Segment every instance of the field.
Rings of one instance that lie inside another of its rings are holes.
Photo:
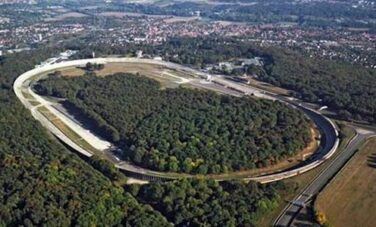
[[[61,21],[62,21],[68,18],[80,18],[88,16],[86,15],[81,13],[73,12],[66,12],[68,13],[64,13],[56,16],[57,17],[49,18],[45,19],[46,22]]]
[[[375,227],[376,195],[376,148],[376,137],[368,141],[355,155],[345,167],[323,191],[318,197],[315,206],[317,210],[322,212],[325,214],[329,224],[343,227],[350,226]]]
[[[201,18],[197,17],[176,17],[175,16],[167,18],[163,21],[166,23],[174,23],[185,22],[198,20]]]
[[[253,79],[250,79],[250,84],[255,87],[278,94],[283,95],[289,95],[291,92],[288,90],[278,87],[272,85],[267,83],[261,82],[257,80]]]
[[[163,88],[175,88],[183,81],[178,77],[183,77],[187,79],[193,78],[189,75],[181,72],[177,72],[171,69],[168,69],[164,67],[150,64],[126,63],[111,63],[106,65],[105,65],[104,69],[99,71],[95,71],[96,75],[101,76],[111,75],[119,72],[135,74],[139,73],[140,74],[156,80],[160,82]],[[84,70],[77,68],[68,68],[61,71],[64,76],[82,76],[85,72]]]
[[[105,12],[100,13],[101,16],[110,17],[120,18],[129,17],[140,17],[159,18],[164,19],[164,22],[169,23],[185,22],[190,21],[198,20],[201,18],[197,17],[182,17],[178,16],[162,15],[155,15],[138,13],[126,12],[107,11]]]
[[[147,17],[158,18],[163,18],[167,16],[161,15],[151,15],[139,13],[125,12],[118,12],[106,11],[108,12],[104,12],[100,13],[101,16],[110,17],[114,17],[121,18],[129,16],[130,17],[143,17],[143,16]]]

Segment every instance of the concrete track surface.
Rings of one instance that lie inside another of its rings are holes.
[[[34,69],[27,72],[18,77],[14,84],[14,92],[26,108],[30,110],[34,118],[38,120],[45,127],[63,142],[82,154],[89,157],[94,153],[84,149],[63,133],[42,114],[37,109],[42,106],[46,108],[77,134],[92,146],[105,154],[114,162],[115,166],[122,170],[131,177],[144,180],[151,181],[174,179],[182,177],[192,177],[192,175],[176,175],[144,169],[129,163],[124,162],[119,160],[108,148],[114,147],[111,143],[100,138],[93,133],[85,129],[78,123],[54,108],[52,104],[39,95],[34,93],[30,88],[30,84],[38,80],[41,76],[54,71],[72,67],[85,66],[88,62],[100,64],[115,63],[130,63],[153,64],[176,70],[194,75],[198,79],[190,81],[185,78],[181,78],[181,83],[199,84],[202,88],[212,89],[213,85],[222,93],[239,96],[244,95],[251,95],[260,98],[283,102],[291,108],[299,108],[315,123],[321,134],[320,145],[316,151],[309,159],[297,166],[284,171],[252,177],[244,177],[245,180],[254,180],[263,183],[271,182],[280,180],[295,176],[310,170],[320,165],[332,156],[337,149],[339,143],[338,134],[336,127],[332,121],[298,100],[289,97],[281,96],[252,87],[227,80],[221,76],[217,76],[209,75],[212,79],[212,83],[201,83],[197,81],[208,78],[209,74],[193,69],[173,63],[155,60],[131,58],[96,58],[63,62]],[[40,104],[37,107],[32,105],[32,101],[36,101]],[[215,180],[228,180],[228,177],[224,178],[219,177]]]

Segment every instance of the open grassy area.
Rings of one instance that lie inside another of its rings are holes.
[[[32,106],[36,106],[40,105],[40,102],[36,101],[29,101],[29,102]]]
[[[329,162],[339,155],[340,155],[342,151],[350,140],[352,139],[356,132],[351,128],[341,123],[339,124],[342,137],[339,148],[332,158],[318,167],[312,170],[305,173],[289,179],[283,180],[284,183],[292,187],[292,190],[280,192],[282,201],[278,207],[260,219],[258,226],[267,227],[271,226],[275,220],[285,207],[299,192],[303,191],[306,186],[324,169],[329,165]]]
[[[100,13],[101,16],[108,17],[122,18],[127,17],[142,17],[155,18],[159,18],[164,19],[164,22],[167,23],[175,23],[182,22],[199,20],[201,18],[192,16],[193,17],[184,17],[168,15],[157,15],[138,13],[126,12],[107,11]]]
[[[249,80],[250,84],[251,85],[257,88],[261,89],[278,94],[283,95],[289,95],[290,91],[279,87],[274,86],[270,84],[253,79],[252,79]]]
[[[69,18],[78,18],[87,17],[87,15],[82,13],[74,12],[65,12],[67,13],[60,14],[52,18],[46,18],[45,21],[48,22],[58,21],[62,21]]]
[[[354,226],[371,227],[375,226],[376,198],[376,137],[367,141],[341,171],[336,176],[332,182],[320,193],[316,201],[315,206],[316,210],[324,213],[330,225],[343,227],[350,226]]]
[[[31,100],[35,100],[35,99],[32,95],[27,92],[23,90],[22,89],[22,94],[26,99]]]
[[[145,76],[156,80],[161,83],[162,88],[176,88],[182,80],[177,77],[192,78],[192,75],[188,74],[189,73],[180,72],[157,65],[153,64],[137,63],[110,63],[105,65],[104,69],[99,71],[95,71],[96,75],[101,76],[111,75],[117,73],[127,73],[136,74],[138,73]],[[68,68],[60,70],[64,76],[79,76],[84,75],[85,71],[79,68],[76,67],[72,68]]]

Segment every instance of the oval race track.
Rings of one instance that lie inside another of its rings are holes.
[[[117,168],[121,169],[128,176],[139,179],[149,181],[161,181],[185,177],[193,177],[193,175],[176,175],[144,169],[134,165],[120,161],[111,152],[107,152],[102,148],[109,143],[101,139],[86,130],[83,130],[81,126],[67,117],[60,114],[53,108],[48,107],[48,102],[36,94],[30,89],[30,85],[33,81],[37,81],[41,75],[61,69],[80,66],[85,66],[88,62],[100,64],[113,63],[134,63],[153,64],[193,74],[200,78],[207,78],[208,74],[183,66],[173,63],[155,60],[131,58],[98,58],[94,59],[89,59],[69,61],[45,66],[28,71],[17,78],[13,87],[16,95],[26,108],[30,110],[33,117],[58,138],[66,144],[78,152],[90,158],[93,154],[79,145],[52,124],[38,109],[30,100],[36,100],[43,106],[54,112],[64,123],[69,124],[70,128],[78,134],[90,139],[85,140],[94,147],[98,147],[109,156]],[[292,168],[270,174],[253,177],[241,177],[245,180],[254,180],[262,183],[266,183],[280,180],[295,176],[308,171],[320,165],[332,156],[338,148],[339,141],[338,136],[338,131],[332,121],[316,111],[308,108],[304,104],[295,99],[277,95],[255,88],[227,80],[219,76],[213,77],[212,82],[225,88],[223,91],[231,89],[245,95],[251,94],[257,97],[279,101],[284,103],[291,108],[299,108],[315,123],[321,134],[320,145],[313,155],[307,160]],[[228,180],[232,178],[213,177],[217,180]],[[233,93],[227,92],[231,95]]]

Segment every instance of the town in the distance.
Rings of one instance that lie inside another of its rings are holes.
[[[376,0],[0,0],[0,226],[210,226],[301,227],[312,226],[355,227],[373,227],[376,207],[376,47]]]

